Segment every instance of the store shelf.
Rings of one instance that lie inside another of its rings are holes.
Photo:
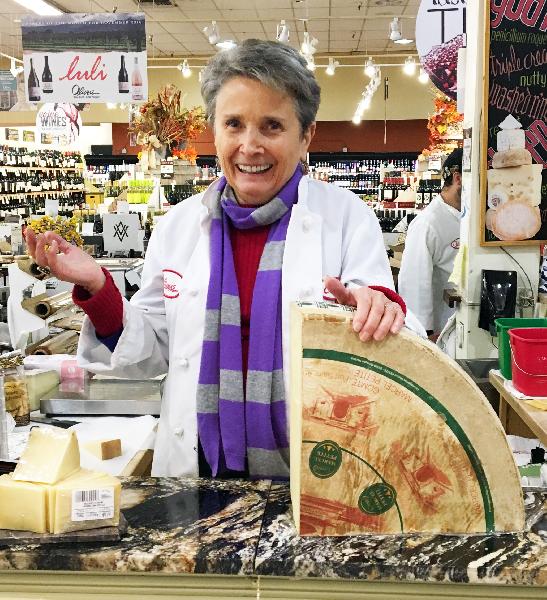
[[[69,172],[77,171],[81,171],[85,169],[85,166],[77,167],[39,167],[17,166],[10,166],[0,165],[0,170],[5,170],[11,172],[22,170],[29,171],[64,171],[62,172],[71,171]]]
[[[63,194],[73,194],[78,193],[83,194],[86,190],[46,190],[48,191],[30,192],[26,192],[6,193],[0,192],[0,198],[9,197],[31,196],[40,195]]]

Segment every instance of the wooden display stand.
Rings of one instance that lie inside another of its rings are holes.
[[[500,394],[499,413],[499,417],[503,427],[507,434],[517,435],[529,438],[537,438],[542,444],[547,446],[547,411],[542,411],[529,405],[525,402],[517,398],[504,388],[504,378],[494,372],[490,372],[489,377],[490,382]]]

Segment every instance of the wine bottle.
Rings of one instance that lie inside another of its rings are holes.
[[[143,86],[142,77],[140,73],[138,62],[138,57],[134,56],[134,67],[132,73],[131,83],[132,89],[132,100],[143,100]]]
[[[30,72],[28,80],[28,94],[30,102],[36,102],[40,101],[41,96],[40,91],[40,86],[38,78],[34,69],[33,63],[33,59],[31,57],[30,62]]]
[[[119,93],[129,93],[129,86],[128,75],[125,64],[125,58],[123,54],[121,57],[121,64],[118,75],[118,79]]]
[[[42,87],[44,94],[48,94],[53,92],[52,79],[52,74],[48,62],[48,57],[49,56],[45,55],[45,63],[42,75]]]

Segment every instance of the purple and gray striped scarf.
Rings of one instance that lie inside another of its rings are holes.
[[[205,456],[214,477],[224,465],[230,470],[245,471],[247,457],[249,476],[255,478],[289,479],[289,447],[283,374],[281,312],[281,272],[285,241],[292,208],[298,197],[298,185],[303,173],[299,166],[289,181],[271,201],[259,207],[245,207],[238,205],[232,190],[223,176],[216,186],[218,196],[213,213],[210,236],[210,256],[211,272],[206,307],[205,329],[197,394],[198,432]],[[237,228],[245,229],[272,224],[259,265],[252,298],[247,379],[245,392],[243,386],[240,305],[238,288],[229,233],[229,222]]]

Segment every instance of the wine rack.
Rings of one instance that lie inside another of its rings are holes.
[[[72,212],[84,202],[84,181],[82,175],[83,165],[80,153],[71,151],[63,152],[58,150],[42,149],[33,150],[24,146],[13,147],[8,144],[0,145],[0,221],[10,214],[24,217],[44,213],[46,200],[56,199],[59,203],[59,214],[70,217]]]

